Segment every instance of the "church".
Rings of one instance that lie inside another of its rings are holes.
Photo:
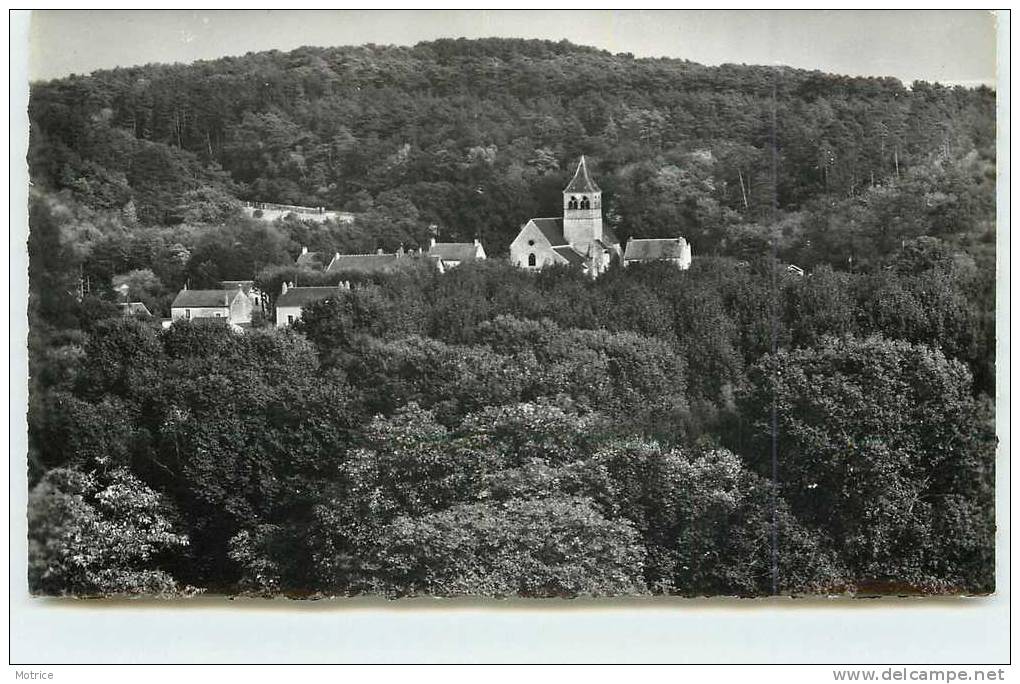
[[[612,261],[621,259],[621,248],[618,240],[609,228],[603,225],[601,191],[589,175],[583,154],[573,177],[563,192],[563,218],[533,218],[526,223],[510,246],[510,262],[524,269],[537,270],[553,264],[563,264],[580,268],[591,277],[596,277],[607,269]]]

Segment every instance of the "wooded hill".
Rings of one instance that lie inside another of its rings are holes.
[[[736,65],[709,67],[678,59],[638,59],[563,42],[503,39],[457,39],[400,47],[375,45],[262,52],[185,65],[151,65],[103,71],[32,85],[30,173],[37,186],[69,190],[91,208],[119,209],[129,204],[146,225],[216,218],[227,196],[364,212],[374,206],[387,226],[371,230],[365,240],[392,249],[399,241],[422,241],[431,222],[450,240],[482,238],[490,253],[502,254],[520,225],[530,217],[559,214],[559,193],[577,156],[587,153],[605,193],[609,220],[620,237],[685,234],[697,253],[738,253],[759,249],[764,231],[754,224],[783,224],[783,256],[809,267],[819,261],[863,263],[900,246],[903,239],[929,233],[959,241],[970,252],[994,220],[994,91],[915,82],[909,88],[894,78],[856,78],[788,68]]]

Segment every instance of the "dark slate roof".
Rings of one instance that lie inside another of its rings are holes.
[[[554,247],[553,251],[568,261],[570,265],[575,266],[583,265],[586,262],[585,257],[580,254],[570,246],[561,246],[559,247]]]
[[[249,294],[253,286],[253,280],[234,280],[232,281],[221,281],[220,286],[225,290],[232,290],[240,288],[247,294]]]
[[[192,290],[186,289],[179,292],[172,304],[172,308],[228,307],[237,294],[237,290]]]
[[[328,267],[328,272],[349,271],[354,271],[366,273],[388,271],[396,267],[398,256],[394,254],[361,254],[357,255],[337,255]]]
[[[472,242],[470,243],[435,243],[429,250],[428,255],[432,257],[438,257],[445,261],[470,261],[475,259],[476,255],[476,244]]]
[[[304,267],[315,268],[322,268],[325,264],[322,252],[310,251],[299,255],[296,261],[296,265]]]
[[[341,291],[338,287],[323,286],[325,287],[289,287],[286,293],[282,294],[277,298],[276,307],[301,307],[316,301],[339,295]]]
[[[675,259],[682,258],[684,246],[687,242],[682,238],[660,239],[645,239],[631,238],[627,243],[623,260],[648,261]]]
[[[552,246],[564,245],[567,244],[563,234],[563,222],[562,218],[533,218],[531,220],[542,233]]]
[[[592,181],[588,173],[585,157],[582,155],[574,176],[564,190],[565,193],[592,193],[600,191],[599,187]]]

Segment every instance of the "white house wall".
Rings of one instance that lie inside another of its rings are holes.
[[[228,318],[230,313],[229,308],[225,307],[190,307],[172,308],[171,315],[172,320],[188,319],[187,311],[190,311],[190,319],[203,318]]]
[[[294,321],[300,320],[302,312],[302,307],[298,306],[276,306],[276,323],[277,327],[286,327],[289,323],[288,316],[292,316]]]
[[[252,319],[253,305],[251,298],[241,293],[240,296],[236,296],[231,303],[230,310],[230,322],[237,324],[244,323],[250,323]]]

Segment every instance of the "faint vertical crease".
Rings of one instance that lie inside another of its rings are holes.
[[[777,136],[776,87],[774,78],[771,97],[771,135],[770,144],[772,156],[771,163],[772,187],[771,222],[771,261],[770,265],[771,277],[771,338],[770,350],[774,360],[778,347],[779,320],[778,315],[778,281],[777,277],[778,259],[778,244],[776,236],[776,224],[778,216],[778,159]],[[778,501],[778,426],[775,377],[773,376],[771,410],[771,481],[770,492],[771,526],[771,573],[772,595],[779,594],[779,558]]]

